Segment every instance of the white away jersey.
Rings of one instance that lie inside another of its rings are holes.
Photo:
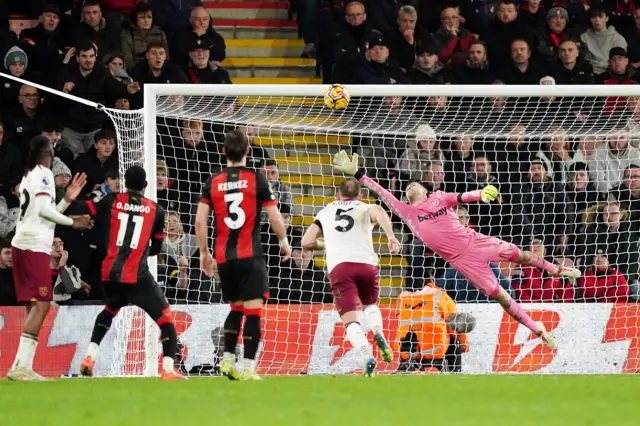
[[[40,217],[36,201],[36,197],[41,196],[48,196],[55,209],[55,189],[54,176],[50,169],[41,166],[37,166],[22,179],[19,189],[20,193],[20,202],[21,214],[16,229],[16,233],[12,241],[12,246],[20,249],[50,254],[54,236],[55,223]]]
[[[327,265],[329,273],[337,265],[344,262],[364,263],[378,266],[378,257],[374,250],[372,238],[372,233],[374,225],[371,221],[369,212],[371,205],[355,200],[338,201],[329,204],[319,212],[314,221],[322,230],[325,242],[325,250]]]

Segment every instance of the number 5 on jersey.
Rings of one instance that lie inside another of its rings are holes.
[[[226,193],[224,197],[224,201],[228,204],[228,215],[230,216],[224,218],[224,223],[231,229],[238,229],[242,227],[245,223],[246,217],[245,213],[241,207],[244,195],[240,192],[236,193]],[[232,219],[232,215],[236,217]]]

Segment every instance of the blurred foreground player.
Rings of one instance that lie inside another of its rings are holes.
[[[302,244],[305,249],[314,250],[325,250],[334,301],[345,327],[347,340],[360,352],[364,359],[363,375],[367,377],[373,376],[376,362],[366,336],[358,320],[358,301],[362,303],[365,320],[374,332],[374,339],[380,350],[384,361],[389,363],[393,361],[393,353],[383,334],[382,316],[377,304],[379,285],[378,257],[374,250],[372,236],[373,228],[376,223],[383,229],[388,239],[388,249],[393,254],[399,253],[401,245],[394,235],[390,218],[380,205],[362,203],[361,185],[356,179],[348,178],[340,185],[336,200],[321,210],[303,236]],[[324,242],[317,239],[324,235]]]
[[[77,174],[66,190],[64,199],[55,205],[56,192],[53,174],[50,169],[54,155],[52,143],[45,136],[37,136],[31,140],[26,172],[19,186],[21,212],[16,229],[16,233],[12,241],[13,272],[17,301],[26,304],[27,315],[15,360],[7,375],[8,380],[25,381],[39,381],[45,379],[33,371],[33,361],[37,345],[37,341],[41,326],[48,313],[53,296],[50,263],[51,248],[53,244],[55,225],[72,226],[77,229],[91,229],[92,222],[89,216],[69,217],[62,214],[78,195],[86,182],[86,176]]]
[[[358,170],[358,155],[354,154],[351,160],[343,149],[333,158],[336,169],[348,175],[353,175],[366,187],[375,192],[385,204],[409,226],[415,236],[429,248],[448,262],[482,293],[498,302],[512,317],[535,333],[550,349],[556,349],[557,345],[553,336],[547,332],[543,324],[534,322],[521,307],[499,284],[487,262],[507,261],[534,266],[546,270],[549,274],[574,278],[578,278],[581,272],[577,269],[553,264],[528,251],[520,250],[514,245],[490,236],[483,235],[463,226],[451,208],[458,204],[478,201],[489,202],[495,200],[499,195],[497,189],[490,185],[483,189],[464,193],[447,193],[438,191],[429,195],[425,186],[418,182],[412,182],[406,187],[407,204],[400,201],[374,181]]]
[[[260,236],[260,215],[262,207],[266,209],[272,228],[277,236],[285,261],[290,258],[291,252],[283,219],[277,207],[277,201],[265,177],[260,173],[245,167],[250,147],[247,137],[242,131],[234,131],[227,134],[224,141],[224,151],[227,161],[227,168],[206,181],[196,215],[196,234],[200,251],[202,271],[209,277],[213,276],[216,263],[222,285],[223,301],[230,303],[230,312],[224,323],[224,352],[220,372],[232,380],[261,380],[256,371],[255,359],[261,336],[261,310],[269,291],[267,271]],[[242,376],[237,372],[235,364],[235,350],[242,323],[243,316],[246,316],[243,333],[244,353]],[[215,262],[209,250],[207,226],[211,208],[215,218]]]
[[[130,304],[140,307],[156,322],[160,329],[163,354],[161,380],[178,380],[187,379],[174,369],[174,357],[176,353],[177,339],[174,323],[167,300],[149,270],[147,260],[148,256],[155,256],[161,251],[162,243],[165,237],[164,231],[165,215],[164,210],[153,201],[144,197],[143,193],[147,185],[146,173],[142,167],[132,166],[125,172],[125,185],[128,192],[108,195],[95,204],[91,201],[87,201],[85,206],[93,216],[100,215],[104,217],[104,222],[108,228],[105,233],[107,237],[107,254],[102,266],[102,276],[105,304],[104,310],[97,316],[87,354],[80,368],[80,373],[85,376],[92,376],[99,345],[111,326],[113,320],[120,309]]]

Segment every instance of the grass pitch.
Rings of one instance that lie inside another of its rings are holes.
[[[168,426],[213,425],[256,426],[277,425],[314,426],[434,425],[495,426],[605,425],[618,426],[640,424],[640,378],[633,376],[467,376],[423,375],[419,376],[380,376],[370,379],[353,376],[268,377],[262,382],[232,382],[222,378],[198,378],[183,382],[163,382],[153,379],[64,379],[43,383],[15,383],[0,379],[0,426],[120,426]]]

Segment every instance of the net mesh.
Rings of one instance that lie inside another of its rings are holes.
[[[454,209],[461,221],[477,231],[508,241],[557,263],[582,269],[583,279],[555,278],[536,268],[501,261],[491,265],[501,285],[522,303],[542,303],[531,308],[532,316],[562,337],[562,354],[584,348],[584,358],[546,358],[533,335],[505,315],[462,276],[420,243],[395,216],[394,232],[403,245],[402,255],[390,256],[385,235],[376,229],[373,240],[380,257],[380,299],[387,333],[402,361],[382,367],[386,371],[461,364],[464,372],[519,371],[585,372],[585,358],[597,363],[593,371],[611,371],[610,364],[601,366],[597,358],[604,342],[618,339],[605,320],[602,326],[608,333],[597,342],[583,343],[557,319],[590,329],[589,322],[600,314],[585,310],[583,303],[606,303],[638,301],[638,220],[640,213],[639,98],[599,97],[550,98],[380,97],[354,98],[343,112],[326,108],[322,97],[158,96],[157,101],[156,133],[158,203],[167,209],[167,244],[158,259],[158,278],[170,303],[186,306],[181,314],[184,369],[195,374],[215,371],[221,349],[220,331],[226,312],[221,302],[220,283],[201,274],[193,224],[203,183],[225,165],[222,143],[225,133],[240,127],[249,135],[252,145],[247,165],[267,175],[286,220],[294,252],[293,261],[281,264],[277,238],[263,219],[262,238],[267,259],[271,297],[265,318],[265,342],[259,366],[263,373],[279,374],[351,372],[361,366],[358,355],[343,338],[344,330],[334,309],[323,253],[301,250],[300,237],[320,209],[335,198],[336,187],[344,178],[332,170],[331,155],[342,149],[360,154],[367,173],[402,200],[409,179],[424,181],[431,189],[462,193],[494,184],[502,194],[494,204],[467,204]],[[450,346],[459,358],[426,360],[416,354],[430,343],[416,325],[404,330],[396,318],[411,314],[403,301],[429,297],[419,292],[429,281],[444,289],[462,311],[475,316],[476,329],[468,335],[472,352],[462,354],[466,346],[452,336]],[[141,120],[119,116],[121,170],[143,160]],[[377,203],[375,195],[364,193],[366,202]],[[639,316],[635,313],[624,313],[626,321]]]

